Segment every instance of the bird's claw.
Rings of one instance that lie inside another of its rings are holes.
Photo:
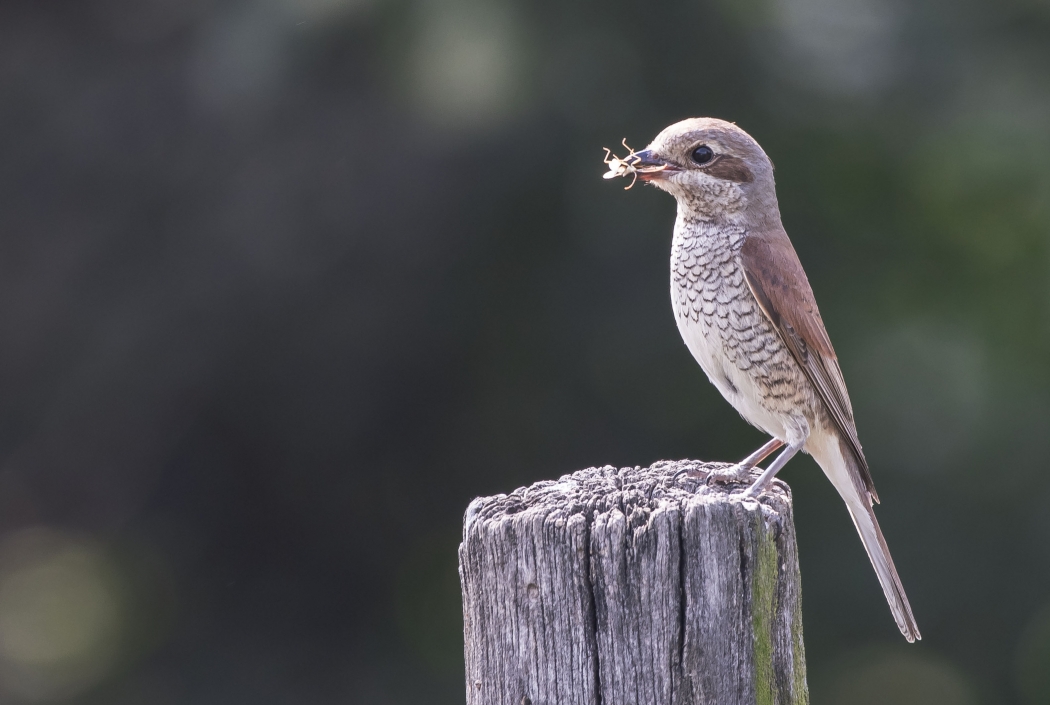
[[[676,481],[683,476],[686,476],[690,478],[703,480],[709,475],[709,471],[705,470],[701,465],[695,464],[690,464],[689,466],[681,469],[674,473],[671,480]]]
[[[750,482],[754,465],[739,463],[720,469],[709,470],[701,466],[690,466],[677,471],[672,479],[676,481],[683,476],[702,481],[709,486],[713,483],[721,485],[732,484],[744,484]]]
[[[748,464],[739,463],[719,470],[714,470],[707,474],[706,483],[726,484],[745,483],[750,481],[753,466]]]

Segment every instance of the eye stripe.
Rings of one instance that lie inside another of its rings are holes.
[[[739,183],[749,183],[753,181],[754,177],[752,173],[743,160],[737,157],[723,154],[705,167],[704,171],[710,175],[719,178]]]

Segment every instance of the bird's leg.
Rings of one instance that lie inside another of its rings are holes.
[[[752,469],[785,443],[777,438],[773,438],[737,464],[723,470],[713,472],[706,477],[708,482],[714,481],[719,483],[742,482],[749,478]]]
[[[748,497],[757,497],[771,480],[804,445],[804,440],[787,446],[744,494]]]
[[[784,442],[777,438],[771,438],[769,441],[739,463],[738,466],[747,468],[748,473],[753,468],[782,446]]]

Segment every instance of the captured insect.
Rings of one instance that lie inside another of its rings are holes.
[[[626,157],[621,158],[613,154],[608,148],[604,148],[606,155],[604,162],[609,166],[609,171],[604,174],[602,178],[609,179],[621,176],[632,175],[632,180],[624,190],[631,189],[640,175],[650,174],[668,169],[666,164],[643,166],[638,166],[642,161],[642,157],[627,145],[625,138],[622,143],[629,153]]]
[[[604,148],[606,155],[604,161],[605,164],[609,165],[609,171],[604,174],[602,178],[609,179],[631,174],[633,178],[629,185],[625,187],[625,191],[629,189],[635,184],[638,176],[638,172],[633,165],[640,160],[635,151],[627,145],[625,137],[622,143],[629,153],[626,157],[622,159],[613,154],[609,148]]]

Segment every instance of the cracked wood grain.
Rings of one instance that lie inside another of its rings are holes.
[[[467,705],[804,705],[808,703],[802,635],[800,582],[789,488],[779,480],[756,501],[741,498],[742,485],[707,486],[701,476],[723,464],[667,460],[647,468],[591,468],[502,495],[475,499],[467,510],[459,556],[463,597]]]

